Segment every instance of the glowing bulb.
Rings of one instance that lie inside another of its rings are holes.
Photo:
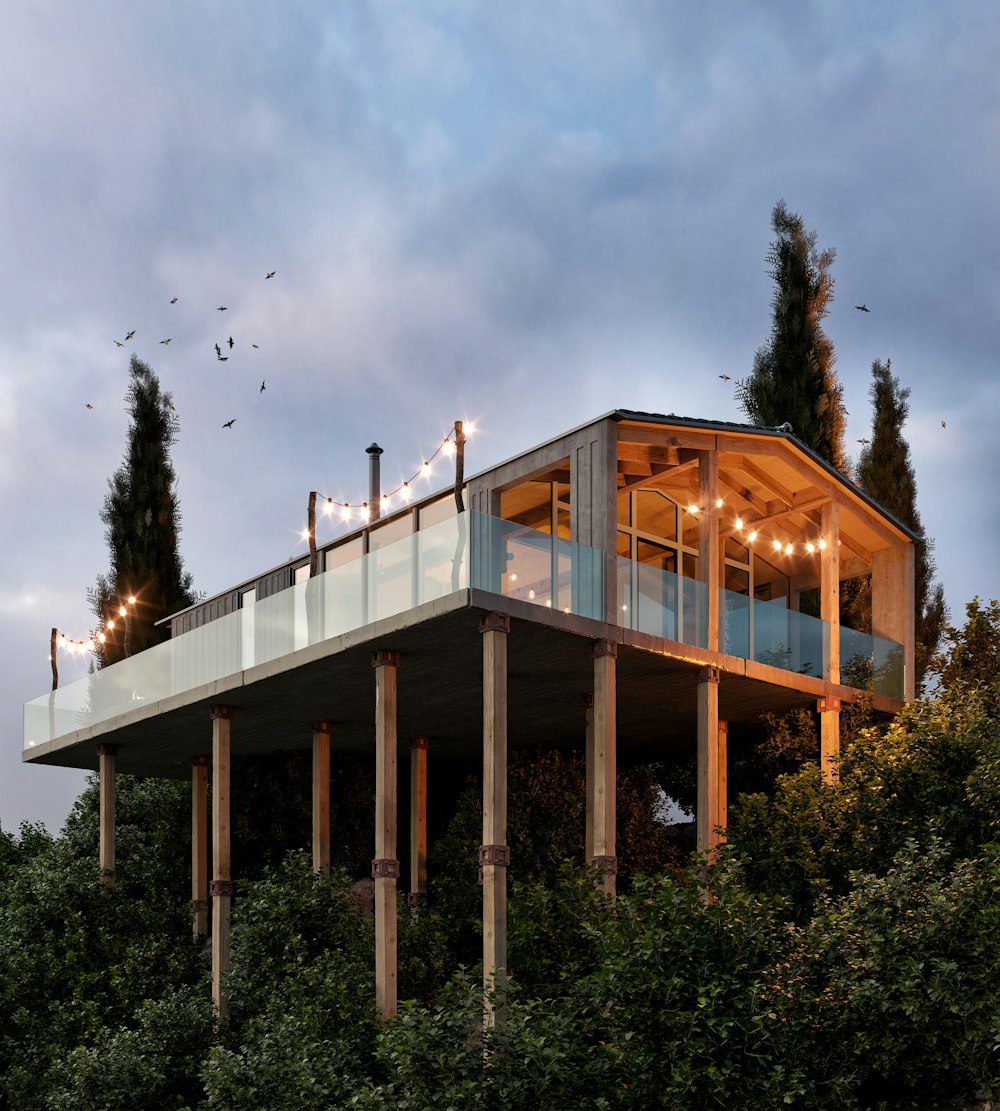
[[[516,572],[511,572],[509,578],[512,583],[518,581],[518,576]]]
[[[127,613],[126,607],[123,604],[119,609],[119,614],[121,617],[125,617]]]
[[[623,612],[627,612],[628,608],[627,604],[623,604],[621,608]]]
[[[815,551],[815,545],[811,542],[806,542],[806,549],[809,554],[813,554]]]
[[[475,425],[471,422],[463,422],[463,432],[467,438],[472,436],[475,432]]]
[[[350,506],[345,502],[341,508],[341,515],[343,520],[348,521],[351,513]]]
[[[455,447],[454,443],[450,439],[446,438],[443,442],[442,446],[442,450],[445,456],[450,456],[454,453]]]
[[[773,543],[773,547],[775,551],[780,551],[782,547],[780,540],[774,538]]]
[[[101,644],[105,643],[106,639],[106,637],[104,633],[102,633],[98,635],[98,640]]]
[[[743,518],[738,517],[735,522],[735,526],[737,530],[742,530],[744,526]]]
[[[748,540],[753,543],[757,538],[758,534],[756,530],[752,530],[748,535]]]
[[[127,600],[129,605],[136,605],[136,598],[134,595],[130,595]]]
[[[545,604],[547,608],[552,608],[552,603],[551,599],[547,599]]]
[[[827,546],[826,542],[824,538],[820,538],[818,542],[818,546],[820,550],[825,550]]]
[[[380,504],[382,507],[389,508],[391,503],[392,493],[387,493],[380,496]]]
[[[330,515],[333,510],[333,506],[332,499],[328,498],[324,505],[324,510],[323,510],[326,515]]]
[[[534,600],[536,595],[534,590],[532,587],[528,592],[529,600]]]
[[[786,555],[791,555],[793,551],[793,545],[789,542],[784,549]]]
[[[429,462],[425,460],[423,464],[421,469],[421,473],[423,477],[429,477],[431,472],[431,467]]]
[[[113,630],[115,626],[114,619],[109,619],[106,623],[106,629]]]
[[[400,492],[403,499],[408,502],[413,497],[413,493],[408,483],[404,482],[401,488]]]
[[[364,520],[370,520],[371,512],[370,508],[368,503],[363,503],[361,509],[361,515]]]
[[[688,507],[688,512],[694,514],[698,512],[700,507],[694,504],[690,504]]]
[[[716,501],[716,508],[722,508],[724,504],[724,498],[718,497]]]
[[[308,540],[310,534],[308,528],[302,530],[301,535],[301,540]]]

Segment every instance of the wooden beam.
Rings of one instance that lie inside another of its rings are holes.
[[[594,797],[596,788],[594,747],[595,743],[595,717],[594,696],[591,692],[584,698],[585,712],[585,848],[584,863],[588,868],[594,859]]]
[[[376,1008],[383,1019],[394,1017],[397,1009],[397,906],[396,895],[399,864],[397,853],[397,674],[399,655],[397,651],[379,650],[373,654],[376,690],[375,708],[376,760],[375,837],[375,858],[372,864],[375,892],[375,950]]]
[[[115,827],[116,777],[116,746],[108,744],[100,744],[97,749],[99,760],[99,859],[100,881],[105,890],[109,891],[113,889],[115,882],[116,852]]]
[[[228,1016],[229,1002],[224,982],[230,967],[231,902],[232,898],[230,786],[231,760],[231,721],[233,710],[228,706],[220,705],[212,708],[212,770],[213,878],[210,890],[212,901],[212,995],[215,1012],[220,1019]]]
[[[718,723],[718,800],[717,805],[718,825],[724,832],[727,828],[728,804],[728,722],[721,719]]]
[[[718,455],[714,451],[703,452],[698,462],[698,475],[699,479],[698,500],[702,509],[698,517],[699,579],[705,586],[705,596],[707,648],[717,652],[719,644],[719,598],[720,566],[718,488]]]
[[[191,886],[192,931],[196,938],[208,936],[209,902],[208,817],[208,784],[210,755],[202,754],[191,757],[192,795]]]
[[[623,421],[618,423],[618,436],[619,444],[626,443],[654,445],[664,447],[687,448],[699,450],[716,450],[718,435],[714,432],[679,426],[670,427],[649,425]]]
[[[840,505],[836,502],[831,501],[824,504],[822,511],[821,531],[825,545],[820,551],[820,616],[824,623],[823,640],[823,678],[834,683],[840,683],[840,647],[839,624],[840,617],[839,576]]]
[[[508,615],[494,612],[483,617],[480,627],[483,637],[483,806],[482,843],[479,850],[483,889],[483,962],[484,994],[501,985],[506,980],[507,957],[507,866],[509,862],[507,835],[507,641],[510,624]],[[484,1022],[493,1026],[499,1018],[488,1001],[484,1009]]]
[[[589,840],[592,845],[590,863],[596,868],[598,881],[608,895],[614,896],[616,892],[617,859],[616,852],[616,796],[617,774],[616,745],[616,668],[617,644],[602,640],[594,645],[593,740],[588,752],[587,782],[588,786],[587,812],[590,825]]]
[[[745,456],[741,458],[739,466],[745,473],[758,482],[766,489],[770,491],[788,507],[792,507],[794,500],[794,493],[776,479],[773,475],[750,459]]]
[[[330,876],[330,788],[331,766],[331,722],[327,720],[312,722],[312,853],[313,871],[326,877]]]
[[[425,899],[428,891],[427,843],[427,760],[429,741],[428,736],[415,736],[410,741],[410,904],[416,905]]]
[[[841,702],[838,697],[819,697],[816,708],[820,717],[821,769],[822,780],[826,784],[832,784],[839,781],[840,742],[840,716]]]
[[[720,790],[719,747],[719,670],[713,667],[706,667],[700,672],[697,684],[697,782],[696,837],[698,850],[711,855],[720,840],[716,830],[721,825],[719,809]]]
[[[680,461],[678,447],[638,443],[619,440],[617,447],[617,456],[620,469],[624,462],[640,462],[649,465],[655,463],[671,466],[677,465]]]

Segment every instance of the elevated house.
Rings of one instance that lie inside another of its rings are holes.
[[[232,887],[230,867],[230,758],[311,747],[313,758],[313,856],[316,869],[329,868],[330,751],[375,755],[377,804],[373,820],[377,1005],[384,1016],[396,1009],[395,948],[399,844],[408,847],[411,896],[426,892],[427,808],[435,764],[481,757],[483,773],[483,834],[477,862],[483,879],[484,976],[506,967],[506,872],[510,863],[506,826],[508,744],[586,747],[587,778],[586,858],[609,893],[615,890],[615,780],[617,761],[663,759],[697,748],[697,840],[709,852],[725,831],[727,749],[759,734],[762,713],[805,708],[819,712],[823,775],[837,776],[840,708],[870,688],[875,711],[891,715],[914,694],[914,535],[790,432],[620,410],[605,415],[468,479],[453,491],[380,513],[376,483],[370,523],[319,550],[312,576],[308,556],[293,560],[171,617],[171,640],[25,705],[23,760],[99,770],[101,785],[101,866],[107,883],[114,880],[114,771],[192,780],[192,928],[212,935],[215,1004],[224,1011]],[[871,575],[872,632],[839,625],[840,581],[856,575]],[[408,758],[411,792],[409,831],[397,837],[397,765]],[[210,869],[207,824],[209,779],[213,794]]]

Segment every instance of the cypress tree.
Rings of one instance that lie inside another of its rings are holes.
[[[919,691],[929,662],[937,650],[947,616],[942,585],[932,583],[936,569],[932,554],[933,542],[925,537],[916,502],[916,482],[908,444],[902,432],[909,410],[908,400],[910,393],[891,372],[891,359],[883,363],[876,359],[872,366],[872,381],[869,392],[873,405],[873,426],[869,444],[863,447],[857,466],[857,482],[866,493],[921,537],[915,551],[915,583],[916,683]]]
[[[126,449],[121,466],[109,480],[109,488],[100,515],[105,525],[110,557],[110,571],[98,577],[88,596],[106,641],[97,648],[98,667],[106,666],[167,639],[167,630],[155,628],[156,621],[194,602],[191,574],[184,572],[178,549],[179,515],[170,450],[179,429],[169,394],[161,391],[159,380],[149,366],[133,355],[129,365],[130,385],[126,399],[130,422]],[[125,620],[118,620],[118,610],[131,595],[137,600]],[[108,617],[116,619],[113,631],[105,629]]]
[[[783,199],[776,204],[772,213],[772,227],[776,237],[768,252],[769,273],[775,283],[771,334],[767,343],[756,351],[751,375],[737,384],[736,397],[752,425],[777,426],[789,421],[797,437],[841,471],[846,463],[844,448],[845,415],[841,388],[834,370],[834,348],[820,325],[833,299],[834,280],[830,270],[836,254],[833,248],[818,252],[816,231],[806,232],[801,216],[789,212]]]

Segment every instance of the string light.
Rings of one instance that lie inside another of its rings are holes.
[[[73,654],[82,654],[95,651],[98,645],[107,643],[107,632],[101,631],[84,638],[71,638],[58,629],[56,633],[58,645]],[[119,604],[117,613],[119,618],[128,619],[128,607],[134,607],[137,603],[136,596],[130,594],[124,603]],[[115,617],[108,617],[104,624],[104,630],[111,631],[116,629],[116,621]],[[117,624],[125,624],[121,620]]]

